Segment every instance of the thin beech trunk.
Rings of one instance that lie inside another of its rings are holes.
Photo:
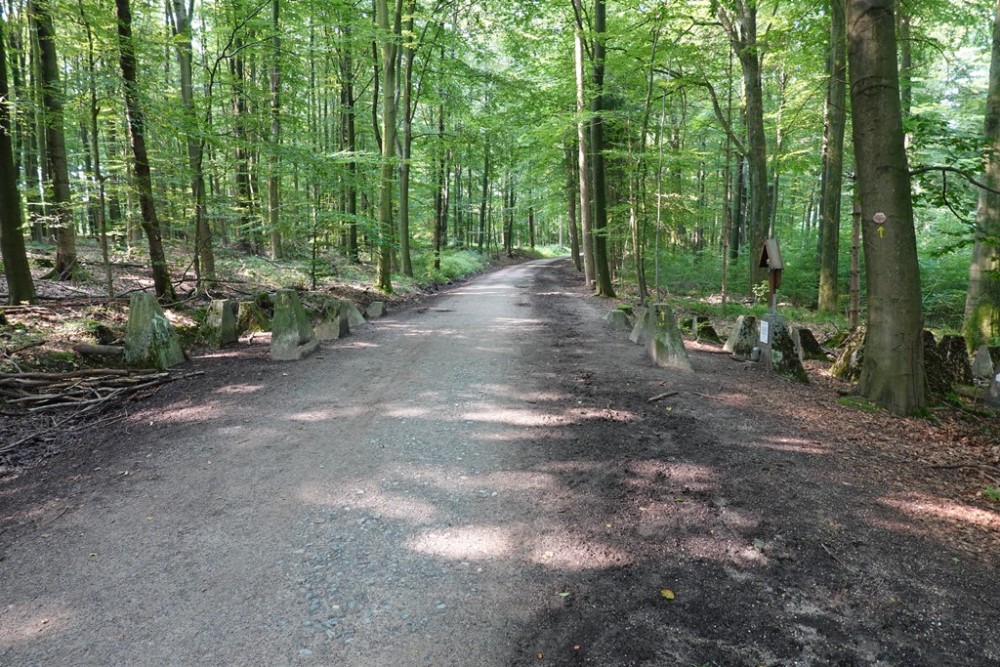
[[[604,96],[606,20],[606,0],[594,0],[593,76],[594,88],[591,109],[590,132],[591,140],[594,213],[593,222],[595,271],[597,280],[597,295],[614,298],[615,294],[613,286],[609,259],[608,242],[607,191],[604,151]]]
[[[577,272],[583,271],[577,220],[577,205],[579,200],[577,192],[578,182],[574,166],[576,162],[573,146],[569,142],[565,146],[565,161],[567,177],[566,189],[567,193],[567,222],[569,230],[571,249],[571,257]]]
[[[8,304],[36,303],[36,295],[28,261],[23,233],[23,223],[20,198],[17,186],[17,171],[15,167],[11,119],[7,102],[9,95],[6,67],[5,36],[5,26],[2,14],[0,14],[0,253],[8,286]]]
[[[270,235],[271,257],[276,260],[283,258],[282,237],[280,223],[280,150],[281,132],[280,109],[281,63],[281,43],[279,27],[280,11],[280,0],[272,0],[272,59],[270,75],[270,134],[269,138],[271,155],[270,171],[268,179],[268,218]]]
[[[587,129],[587,121],[581,117],[578,122],[578,168],[583,258],[585,280],[588,286],[596,285],[596,273],[594,251],[594,238],[592,228],[592,206],[589,149],[589,141]],[[577,16],[575,32],[575,69],[577,100],[577,114],[582,115],[587,108],[586,101],[585,66],[585,47],[582,20],[582,0],[573,0]]]
[[[976,237],[970,269],[964,321],[964,333],[970,346],[974,348],[994,340],[1000,335],[1000,195],[980,188],[978,199]],[[997,1],[995,9],[992,38],[992,53],[984,125],[986,147],[982,181],[993,190],[1000,190],[1000,0]]]
[[[843,178],[843,154],[846,120],[846,29],[844,0],[830,0],[831,15],[829,67],[829,78],[827,91],[822,188],[820,207],[821,246],[818,303],[819,311],[828,314],[836,314],[838,307],[838,271],[841,201]]]
[[[72,209],[64,130],[63,94],[59,73],[59,65],[55,45],[55,31],[47,0],[31,0],[28,5],[30,13],[35,23],[39,50],[39,68],[42,103],[44,110],[44,130],[48,168],[52,191],[50,203],[56,220],[57,252],[53,277],[58,280],[72,280],[77,270],[76,234],[72,216]]]
[[[160,302],[172,303],[178,300],[171,282],[162,244],[160,229],[156,214],[153,196],[151,173],[145,141],[145,116],[139,100],[134,44],[132,34],[131,14],[129,0],[115,0],[121,71],[124,85],[126,112],[134,160],[135,182],[140,204],[142,226],[147,238],[155,293]]]

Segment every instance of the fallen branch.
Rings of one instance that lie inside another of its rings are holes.
[[[649,403],[654,403],[661,400],[677,395],[681,392],[675,391],[669,391],[652,397],[646,400]]]
[[[81,354],[93,356],[101,356],[124,357],[124,347],[111,345],[98,345],[87,343],[81,343],[74,346],[74,351]]]

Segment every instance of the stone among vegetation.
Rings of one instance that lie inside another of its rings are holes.
[[[184,362],[186,357],[175,331],[152,294],[140,293],[131,296],[128,320],[124,342],[126,365],[139,368],[154,368],[162,370]]]
[[[278,290],[275,300],[275,311],[271,326],[272,334],[270,357],[271,361],[292,361],[301,359],[317,349],[318,342],[296,292],[289,290]]]
[[[746,359],[750,358],[752,350],[757,344],[758,336],[758,326],[756,317],[752,316],[739,316],[732,332],[724,345],[723,350],[732,354],[734,358],[741,359]]]
[[[994,374],[985,398],[987,405],[994,408],[1000,409],[1000,370]]]
[[[356,328],[364,325],[367,321],[364,316],[354,303],[349,301],[343,301],[343,307],[346,312],[347,318],[350,328]]]
[[[319,320],[314,329],[317,339],[321,341],[332,340],[346,337],[350,332],[347,310],[343,301],[332,300],[324,304],[319,314]]]
[[[830,369],[831,375],[847,382],[854,382],[859,379],[864,361],[866,331],[865,327],[858,327],[845,339],[840,355]]]
[[[694,317],[694,335],[696,340],[701,341],[707,341],[711,343],[721,345],[723,341],[708,318]]]
[[[379,301],[375,301],[370,304],[366,310],[367,319],[374,319],[383,317],[387,315],[386,303]]]
[[[995,372],[995,365],[988,346],[982,345],[976,350],[971,368],[974,377],[983,380],[987,380],[992,378]]]
[[[655,304],[650,309],[645,319],[647,327],[648,347],[652,359],[659,367],[692,371],[691,363],[684,344],[683,339],[672,310],[668,304]]]
[[[237,341],[237,321],[234,312],[234,303],[229,300],[213,300],[209,307],[205,325],[207,338],[213,346],[221,348]]]
[[[635,308],[633,313],[634,319],[629,339],[632,343],[640,344],[644,342],[643,333],[649,329],[645,321],[648,316],[649,308],[643,306]]]
[[[802,327],[792,327],[791,332],[791,337],[794,343],[797,354],[800,361],[812,360],[827,361],[827,354],[813,334],[808,328]]]
[[[633,327],[632,323],[629,321],[628,314],[621,309],[617,308],[611,310],[605,315],[604,319],[611,324],[613,328],[619,330],[630,331]]]
[[[237,335],[240,336],[246,333],[264,332],[270,330],[270,322],[262,309],[256,301],[242,301],[238,303],[237,324]]]
[[[939,349],[934,336],[930,331],[923,330],[924,361],[927,389],[931,394],[940,395],[949,393],[952,388],[952,375],[946,367],[943,357]]]
[[[950,335],[942,337],[938,347],[946,371],[950,376],[951,384],[971,385],[973,381],[971,365],[965,339],[961,336]]]
[[[772,313],[764,319],[768,322],[769,336],[769,342],[763,346],[770,353],[763,355],[766,364],[771,370],[779,375],[804,383],[808,383],[808,377],[803,367],[789,328],[780,316]]]

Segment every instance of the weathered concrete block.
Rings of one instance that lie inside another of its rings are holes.
[[[803,367],[790,331],[783,319],[777,313],[772,313],[763,319],[768,325],[768,338],[766,342],[762,341],[764,352],[763,357],[767,366],[776,374],[808,384],[808,376]],[[761,338],[765,338],[762,333]]]
[[[994,374],[995,370],[994,362],[990,354],[990,350],[987,346],[983,345],[976,350],[972,367],[973,376],[982,380],[991,379]]]
[[[826,352],[809,329],[804,327],[792,327],[791,331],[791,335],[796,351],[799,361],[814,360],[824,361],[828,359]]]
[[[864,360],[864,350],[866,331],[865,327],[857,327],[846,339],[839,357],[830,368],[831,375],[847,382],[853,382],[859,380]]]
[[[276,296],[274,317],[271,324],[272,336],[270,355],[271,361],[292,361],[301,359],[314,351],[318,346],[317,340],[296,292],[289,290],[279,290]]]
[[[965,340],[962,336],[947,335],[942,337],[938,345],[938,350],[941,356],[946,371],[949,375],[952,384],[972,385],[973,378],[970,360]]]
[[[605,315],[604,319],[611,324],[614,329],[627,331],[631,331],[632,327],[632,323],[629,321],[628,314],[620,309],[616,308],[611,310]]]
[[[255,301],[242,301],[238,303],[237,320],[237,337],[246,333],[250,333],[268,331],[270,327],[270,322],[261,308]]]
[[[667,304],[655,304],[650,309],[645,319],[648,329],[648,350],[653,361],[660,367],[692,371],[692,366],[689,357],[684,346],[683,339],[672,310]]]
[[[126,364],[132,367],[165,369],[183,362],[186,357],[175,332],[153,295],[145,293],[139,293],[132,296],[129,308],[129,315],[124,342]]]
[[[233,302],[229,300],[213,300],[210,304],[205,324],[206,336],[213,346],[220,348],[238,341],[237,324]]]
[[[322,341],[338,339],[349,335],[350,328],[347,311],[344,302],[334,300],[325,304],[320,313],[320,320],[313,329],[318,340]]]
[[[645,341],[644,332],[649,330],[649,327],[645,321],[650,310],[644,306],[639,306],[634,309],[634,320],[629,338],[630,341],[639,345]]]
[[[695,317],[693,321],[693,332],[696,340],[701,341],[707,341],[711,343],[721,345],[723,342],[709,319],[702,317]]]
[[[752,316],[739,316],[732,332],[724,345],[723,350],[732,354],[735,358],[742,359],[749,359],[752,349],[757,345],[758,333],[758,325],[756,317]]]
[[[367,322],[364,316],[354,303],[349,301],[343,301],[343,307],[347,313],[347,317],[350,328],[356,328],[362,326]]]
[[[995,372],[985,398],[987,405],[994,408],[1000,409],[1000,371]]]
[[[375,301],[370,304],[366,310],[367,319],[374,319],[383,317],[387,315],[386,303],[379,301]]]

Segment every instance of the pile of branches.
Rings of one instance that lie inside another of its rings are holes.
[[[146,371],[134,371],[119,369],[91,369],[64,373],[31,372],[11,374],[0,374],[0,398],[7,406],[20,408],[29,413],[37,413],[54,410],[71,410],[77,413],[91,412],[131,394],[200,373],[172,374],[168,372]]]

